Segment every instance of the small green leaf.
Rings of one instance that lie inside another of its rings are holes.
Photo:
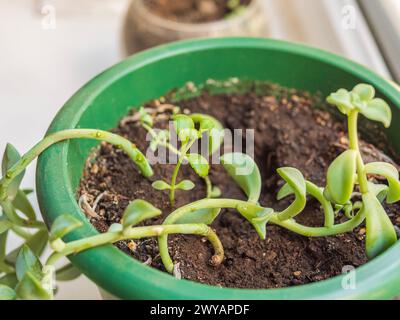
[[[13,201],[13,205],[16,209],[25,214],[28,219],[31,220],[36,220],[36,214],[26,194],[23,190],[18,190],[18,191],[14,200]]]
[[[188,161],[190,165],[197,174],[201,177],[205,177],[208,175],[210,167],[208,162],[202,155],[198,154],[188,154],[187,157]]]
[[[8,220],[0,220],[0,234],[4,233],[5,232],[11,228],[13,224]]]
[[[156,190],[162,191],[166,190],[170,190],[171,188],[171,186],[167,183],[161,180],[158,180],[152,183],[152,187]]]
[[[51,236],[50,235],[50,240],[51,242],[57,239],[61,239],[62,238],[69,233],[78,228],[82,226],[82,222],[73,216],[68,214],[64,214],[56,218],[56,219],[52,225],[50,232]]]
[[[215,118],[211,116],[197,113],[198,114],[191,114],[190,117],[194,122],[194,123],[199,125],[199,129],[201,133],[206,132],[208,136],[209,142],[209,153],[214,154],[220,147],[224,139],[224,128],[220,122]]]
[[[124,212],[122,220],[124,229],[126,229],[136,225],[145,220],[159,216],[163,212],[157,208],[156,208],[151,204],[144,200],[138,199],[131,202]]]
[[[123,231],[123,226],[119,223],[114,223],[109,227],[108,232],[119,232]]]
[[[175,189],[180,190],[189,191],[195,188],[195,184],[192,181],[188,180],[183,180],[175,186]]]
[[[211,192],[210,197],[213,198],[219,198],[222,194],[222,192],[220,188],[216,186],[213,186]]]
[[[222,164],[229,174],[242,189],[248,197],[250,202],[257,203],[259,199],[261,192],[262,183],[261,182],[261,175],[259,170],[253,159],[249,156],[245,154],[241,153],[232,153],[223,155],[220,159]]]
[[[174,122],[174,126],[177,133],[183,142],[184,141],[189,137],[192,135],[193,130],[197,131],[195,130],[195,126],[193,120],[188,116],[180,114],[173,116]]]
[[[388,163],[380,162],[370,163],[365,165],[365,173],[370,174],[379,175],[385,177],[388,181],[389,185],[389,189],[387,195],[387,200],[386,200],[388,204],[392,204],[400,201],[400,188],[399,173],[396,168],[392,165]]]
[[[355,181],[356,167],[357,151],[353,150],[347,150],[334,160],[328,169],[327,178],[327,185],[325,195],[329,194],[329,197],[332,198],[335,203],[344,205],[350,200],[354,189]]]
[[[75,266],[70,263],[68,263],[68,264],[56,271],[56,280],[61,281],[69,281],[73,280],[77,278],[82,274]]]
[[[294,194],[294,191],[292,187],[287,183],[285,183],[281,188],[278,193],[277,196],[277,200],[279,201],[289,196]]]
[[[282,221],[290,219],[297,215],[304,210],[306,203],[306,182],[302,173],[298,170],[294,168],[279,168],[277,171],[280,176],[287,182],[293,191],[296,197],[293,203],[286,209],[280,213],[279,212],[278,218]]]
[[[18,280],[22,281],[21,280],[28,271],[30,273],[39,280],[41,280],[43,276],[42,270],[42,266],[39,260],[29,247],[27,245],[23,245],[17,257],[16,262],[16,273]]]
[[[383,252],[397,242],[397,236],[394,227],[381,204],[373,193],[367,193],[362,196],[364,206],[363,208],[366,218],[366,250],[368,258],[372,259]]]
[[[179,219],[174,222],[176,224],[202,224],[211,225],[215,219],[219,214],[221,210],[222,209],[203,209],[191,212],[190,212],[186,214]]]
[[[339,89],[337,92],[333,93],[327,98],[327,102],[331,104],[336,106],[340,111],[342,113],[346,115],[347,115],[351,112],[350,111],[354,109],[354,107],[351,100],[351,93],[344,89]]]
[[[359,98],[363,101],[368,102],[372,100],[375,96],[375,90],[373,86],[366,84],[358,84],[353,88],[352,92],[358,95]]]
[[[22,279],[18,284],[15,290],[18,298],[24,300],[51,300],[52,296],[43,286],[39,280],[30,272],[26,272]]]
[[[385,128],[389,128],[391,124],[392,118],[392,112],[390,107],[384,100],[377,98],[378,99],[374,99],[366,104],[365,106],[360,112],[367,118],[374,121],[381,122],[384,126]]]
[[[41,255],[46,247],[48,240],[49,235],[47,230],[39,230],[25,243],[32,251],[36,256],[41,256]],[[20,246],[9,253],[6,257],[6,261],[11,264],[15,264],[17,257],[19,253],[22,248],[22,246]]]
[[[7,144],[6,149],[3,156],[2,165],[2,172],[3,176],[6,176],[8,172],[21,158],[20,154],[19,153],[11,144]],[[8,190],[8,198],[12,200],[13,200],[15,196],[16,196],[19,189],[21,183],[25,174],[25,170],[23,172],[13,179],[12,183],[9,185]]]
[[[0,300],[14,300],[16,299],[16,295],[15,291],[11,288],[7,286],[0,284]]]

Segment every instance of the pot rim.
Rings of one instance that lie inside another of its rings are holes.
[[[135,288],[139,288],[150,298],[168,299],[172,291],[186,299],[260,299],[369,299],[394,297],[400,290],[400,241],[377,258],[356,269],[357,287],[354,291],[342,289],[343,275],[318,282],[294,287],[273,289],[241,289],[221,288],[184,280],[177,280],[170,275],[142,264],[111,245],[89,250],[69,258],[75,265],[97,284],[118,298],[131,299],[135,290],[129,282],[135,280]],[[154,62],[172,57],[205,50],[226,48],[237,49],[246,48],[265,49],[305,56],[342,69],[374,85],[378,91],[386,96],[394,106],[400,109],[400,94],[389,82],[361,65],[336,55],[310,47],[277,40],[235,37],[183,41],[154,48],[131,57],[110,68],[93,79],[78,91],[64,106],[57,115],[49,128],[48,133],[75,127],[81,116],[100,92],[123,76]],[[70,241],[97,234],[96,230],[83,216],[76,202],[75,193],[68,177],[68,171],[66,166],[69,142],[64,142],[49,149],[39,159],[37,169],[37,193],[42,215],[49,226],[59,214],[66,213],[65,208],[70,208],[70,213],[81,218],[85,226],[68,235],[65,239]]]
[[[224,30],[231,28],[234,26],[239,25],[250,18],[260,7],[260,0],[253,0],[247,7],[245,11],[235,16],[228,19],[222,19],[214,21],[199,23],[194,23],[180,22],[168,19],[155,14],[144,5],[142,0],[134,0],[131,5],[130,9],[128,11],[128,15],[134,14],[143,16],[147,22],[160,28],[176,32],[193,33],[200,33],[211,30],[217,31]]]

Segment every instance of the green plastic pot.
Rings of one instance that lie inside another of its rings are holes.
[[[327,94],[342,87],[349,88],[360,82],[367,82],[375,86],[379,95],[391,103],[394,115],[393,125],[387,132],[394,147],[400,152],[400,94],[390,83],[360,65],[329,53],[303,46],[272,40],[248,38],[223,38],[181,42],[159,47],[132,57],[118,64],[96,77],[82,88],[69,100],[56,117],[49,129],[49,133],[68,128],[89,128],[109,129],[115,127],[131,106],[139,106],[147,100],[161,96],[171,89],[183,86],[188,80],[203,84],[208,78],[221,79],[239,77],[277,82],[282,85]],[[400,293],[400,242],[380,256],[356,270],[356,290],[346,290],[342,288],[343,275],[316,283],[288,288],[261,290],[229,289],[210,286],[184,280],[178,280],[167,274],[141,264],[111,245],[86,251],[69,259],[101,288],[116,297],[126,299],[391,299]],[[39,202],[45,220],[49,226],[59,214],[70,213],[85,222],[83,227],[69,235],[65,240],[70,241],[93,235],[98,233],[82,214],[76,202],[75,192],[82,173],[85,160],[95,143],[91,141],[74,140],[53,146],[40,157],[37,170],[37,187]]]

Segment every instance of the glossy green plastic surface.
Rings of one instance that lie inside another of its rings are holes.
[[[163,46],[134,56],[118,64],[96,77],[75,94],[61,110],[50,127],[49,132],[70,128],[89,128],[112,129],[132,106],[139,106],[147,100],[158,97],[173,88],[183,86],[188,80],[203,84],[208,78],[221,79],[236,77],[273,81],[285,86],[300,88],[313,92],[321,91],[325,96],[339,88],[351,88],[360,81],[375,85],[379,96],[390,102],[394,115],[392,127],[387,132],[394,147],[400,152],[400,93],[388,82],[362,66],[337,56],[316,49],[288,43],[263,39],[236,38],[187,41]],[[183,280],[177,280],[167,274],[143,265],[112,246],[93,249],[70,258],[74,264],[102,288],[117,297],[128,299],[337,299],[388,299],[400,294],[400,241],[394,246],[356,271],[356,289],[344,290],[342,284],[345,280],[343,276],[307,285],[281,289],[259,290],[229,289],[214,287]],[[85,221],[85,226],[66,237],[69,241],[96,234],[95,230],[82,215],[75,200],[75,191],[83,169],[84,162],[94,144],[89,141],[72,141],[55,145],[39,158],[37,172],[37,188],[40,205],[46,222],[50,224],[58,215],[69,213]]]

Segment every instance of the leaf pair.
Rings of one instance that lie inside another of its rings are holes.
[[[43,271],[43,267],[38,258],[28,246],[24,245],[21,249],[16,260],[16,274],[18,281],[18,283],[15,288],[15,296],[24,300],[48,300],[53,298],[52,288],[48,288],[44,282],[45,278],[45,274]]]
[[[341,89],[330,95],[327,99],[328,103],[336,105],[343,114],[348,115],[354,110],[356,110],[362,114],[367,118],[371,120],[380,122],[387,128],[389,127],[392,119],[392,113],[388,104],[383,100],[379,98],[375,98],[375,90],[373,86],[365,84],[359,84],[350,92],[344,89]]]
[[[180,182],[173,188],[176,190],[180,190],[189,191],[195,188],[195,184],[192,181],[188,180],[184,180]],[[161,180],[157,180],[159,181],[155,181],[152,185],[153,188],[160,191],[171,190],[172,188],[172,186],[166,182]]]

